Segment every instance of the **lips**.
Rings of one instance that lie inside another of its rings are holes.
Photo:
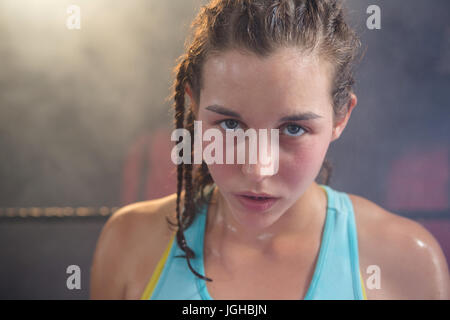
[[[235,194],[241,205],[249,211],[254,212],[263,212],[270,209],[278,200],[280,198],[264,193],[243,192]]]
[[[243,196],[251,198],[257,200],[278,199],[276,198],[279,198],[266,193],[262,193],[246,192],[239,192],[241,193],[236,193],[236,195],[241,196]]]

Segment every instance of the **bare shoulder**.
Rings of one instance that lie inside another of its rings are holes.
[[[92,262],[91,271],[90,293],[91,299],[123,299],[130,296],[130,283],[146,281],[139,278],[141,274],[145,278],[152,269],[163,250],[170,237],[172,232],[167,223],[167,217],[171,222],[176,222],[176,193],[159,199],[133,203],[119,209],[109,218],[103,227],[98,239]],[[183,193],[179,204],[183,204]]]
[[[361,272],[366,285],[367,298],[372,299],[449,299],[449,277],[448,266],[443,251],[434,236],[419,223],[386,210],[366,198],[352,194],[348,194],[353,204],[357,229]],[[379,271],[379,287],[370,286],[374,269]]]

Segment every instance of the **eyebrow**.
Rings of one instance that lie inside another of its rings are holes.
[[[299,113],[283,117],[279,120],[280,122],[289,121],[300,121],[311,120],[321,118],[323,117],[312,112],[302,112],[304,113]],[[239,113],[236,112],[228,109],[222,106],[214,104],[205,108],[205,109],[222,115],[234,117],[238,119],[242,120],[242,118]]]

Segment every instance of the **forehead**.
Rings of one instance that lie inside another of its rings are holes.
[[[234,50],[210,57],[206,60],[203,70],[203,87],[200,100],[202,105],[213,103],[224,104],[234,108],[253,106],[291,106],[318,107],[331,103],[331,81],[329,65],[325,60],[319,59],[315,56],[309,56],[303,55],[296,49],[285,48],[266,58],[261,58],[251,54],[245,54]]]

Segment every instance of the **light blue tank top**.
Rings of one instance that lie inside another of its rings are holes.
[[[346,193],[337,191],[326,185],[320,185],[327,192],[327,210],[324,229],[321,241],[318,258],[310,285],[304,298],[306,300],[357,300],[366,299],[365,291],[359,268],[357,234],[352,203],[350,199]],[[141,299],[162,300],[213,300],[208,292],[205,281],[195,276],[188,267],[186,259],[174,256],[184,255],[173,236],[150,281]],[[199,211],[190,227],[184,233],[188,245],[196,253],[196,258],[190,260],[192,267],[199,273],[205,276],[203,254],[205,225],[206,226],[207,203]],[[208,195],[209,198],[216,184],[213,184]]]

